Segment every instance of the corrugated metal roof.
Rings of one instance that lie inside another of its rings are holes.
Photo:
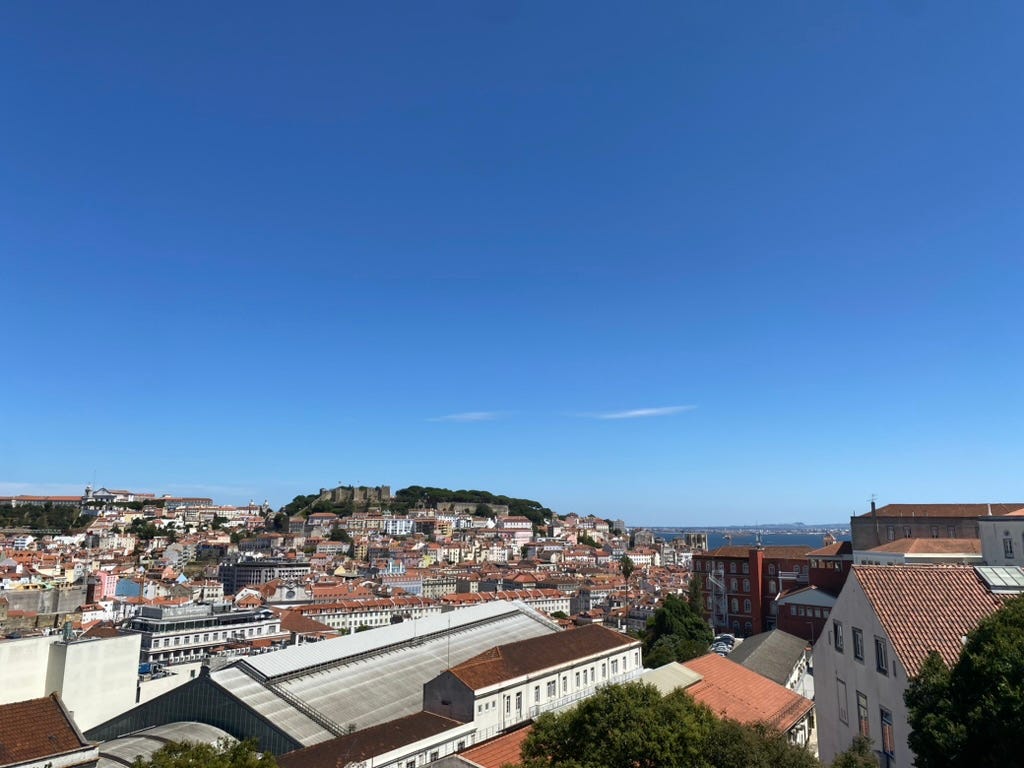
[[[422,685],[450,667],[477,655],[482,649],[561,631],[557,625],[521,603],[493,604],[489,603],[432,617],[261,655],[212,673],[210,680],[307,747],[334,737],[353,726],[360,730],[422,710]]]

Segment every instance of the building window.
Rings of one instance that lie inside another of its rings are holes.
[[[930,528],[932,538],[939,538],[939,527],[934,525]]]
[[[1004,554],[1005,559],[1014,559],[1014,554],[1013,541],[1011,537],[1005,537],[1003,540]]]
[[[730,580],[730,592],[738,592],[738,581],[735,577]]]
[[[505,694],[504,698],[505,714],[509,714],[511,710],[511,696]]]
[[[750,591],[750,580],[746,578],[744,579],[743,580],[743,592],[745,593],[749,593]]]
[[[534,686],[534,703],[539,705],[540,699],[540,686]]]
[[[770,580],[768,583],[768,592],[772,595],[776,595],[778,591],[777,588],[777,582],[774,580]]]
[[[888,541],[895,541],[895,530],[894,526],[887,526],[886,534]]]
[[[833,620],[833,627],[834,647],[836,651],[842,653],[844,649],[843,638],[843,629],[842,625],[839,621]]]
[[[745,634],[746,636],[750,636],[752,632],[752,624],[750,621],[746,621],[745,624]]]
[[[852,629],[853,645],[853,653],[856,660],[863,662],[864,657],[863,638],[863,633],[861,629],[855,627]]]
[[[774,564],[769,564],[768,568],[768,572],[769,576],[774,576],[776,572],[776,568]]]
[[[881,735],[882,743],[882,750],[887,756],[892,757],[895,752],[895,744],[892,713],[888,710],[884,708],[880,708]]]
[[[868,701],[866,695],[858,691],[856,694],[857,698],[858,716],[858,725],[860,736],[870,737],[870,731],[868,717]]]
[[[947,526],[947,537],[952,538],[957,538],[957,531],[955,526]]]
[[[580,687],[580,672],[577,671],[575,674],[574,683],[577,688]]]
[[[751,603],[750,599],[745,599],[744,602],[744,613],[749,614],[751,613]]]
[[[730,573],[734,574],[737,572],[737,568],[735,560],[734,562],[730,562]]]
[[[748,574],[749,572],[749,562],[743,562],[742,567],[742,573],[744,574]]]
[[[875,645],[876,667],[878,672],[888,675],[887,648],[886,639],[876,636],[874,640]]]
[[[522,708],[522,693],[520,692],[515,693],[516,699],[515,706],[517,712],[521,712]],[[436,759],[435,757],[431,759]]]
[[[790,607],[790,611],[792,616],[796,616],[797,614],[797,607],[795,604],[791,604]]]
[[[439,752],[438,750],[434,750],[429,753],[429,757],[430,761],[435,761],[439,759]]]
[[[904,538],[912,538],[912,530],[910,526],[904,526],[903,530],[904,532]]]
[[[614,658],[611,662],[611,671],[613,675],[618,673],[618,660]]]
[[[730,603],[732,613],[738,613],[739,610],[738,605],[739,607],[738,598],[731,598]]]

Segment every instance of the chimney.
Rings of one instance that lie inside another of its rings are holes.
[[[875,514],[876,508],[876,503],[874,499],[872,499],[871,502],[871,512]]]

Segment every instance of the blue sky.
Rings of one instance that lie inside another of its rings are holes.
[[[479,488],[538,500],[556,509],[663,525],[843,520],[877,494],[880,502],[1021,500],[1022,464],[1024,116],[1020,3],[954,4],[896,0],[884,3],[608,4],[362,3],[5,4],[0,10],[0,326],[6,371],[0,379],[0,493],[75,492],[88,482],[164,493],[207,492],[224,503],[267,498],[277,506],[298,493],[341,483]]]

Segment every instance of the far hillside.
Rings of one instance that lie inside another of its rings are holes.
[[[414,508],[437,508],[439,504],[451,502],[478,505],[474,512],[478,516],[495,517],[493,507],[507,506],[510,514],[523,516],[531,520],[535,527],[542,525],[555,514],[550,509],[533,500],[516,498],[479,490],[454,490],[433,487],[411,486],[394,492],[393,500],[386,506],[392,513],[402,513]],[[335,502],[322,498],[319,493],[296,496],[292,502],[282,507],[281,512],[289,516],[300,514],[304,516],[316,512],[332,512],[342,516],[347,516],[370,507],[369,503],[356,503],[352,501]]]

